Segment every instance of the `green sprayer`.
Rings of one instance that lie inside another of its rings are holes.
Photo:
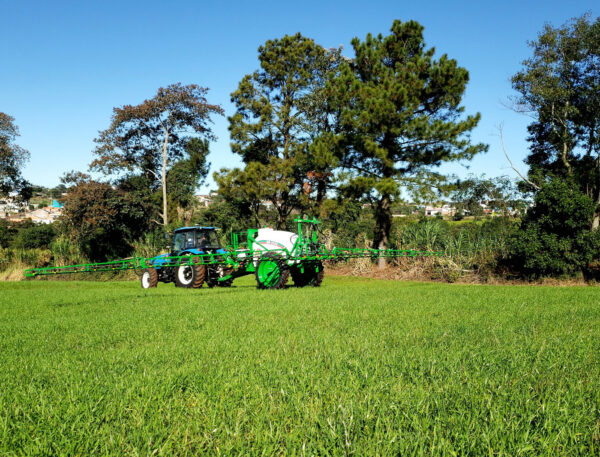
[[[295,286],[319,286],[323,280],[324,270],[323,261],[344,261],[357,258],[368,258],[372,259],[405,257],[442,256],[442,252],[407,250],[386,250],[359,248],[333,248],[329,251],[318,238],[318,219],[296,218],[297,233],[269,228],[252,229],[232,233],[230,244],[224,249],[220,246],[215,227],[183,227],[174,231],[170,253],[148,258],[138,257],[98,263],[37,268],[25,270],[25,276],[30,277],[89,272],[109,272],[125,270],[134,270],[140,273],[142,288],[154,288],[160,282],[173,282],[178,287],[199,288],[206,283],[208,287],[229,287],[237,277],[254,274],[259,289],[280,289],[286,286],[290,275]]]

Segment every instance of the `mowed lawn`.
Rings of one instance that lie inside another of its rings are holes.
[[[0,284],[0,455],[476,455],[600,455],[600,287],[480,286],[430,284],[333,277],[327,276],[321,288],[258,291],[250,277],[237,280],[231,289],[182,290],[162,283],[155,290],[143,290],[134,282],[25,282]]]

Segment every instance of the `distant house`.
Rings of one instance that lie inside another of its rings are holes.
[[[7,197],[1,200],[0,201],[0,218],[7,218],[12,213],[17,213],[27,207],[29,203],[22,201],[20,201],[17,194],[13,192]]]
[[[212,199],[211,195],[196,195],[195,197],[198,202],[203,206],[205,207],[209,207],[213,202],[213,197]]]
[[[456,209],[453,205],[445,204],[441,206],[425,206],[425,216],[454,216],[456,213]]]
[[[20,213],[11,217],[10,220],[17,222],[18,221],[23,221],[28,219],[35,223],[40,224],[48,224],[52,223],[58,219],[62,213],[62,207],[57,208],[53,206],[46,206],[46,207],[23,213]]]

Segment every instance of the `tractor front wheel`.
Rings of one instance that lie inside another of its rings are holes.
[[[158,273],[156,269],[152,268],[147,268],[142,271],[142,274],[140,280],[142,288],[146,289],[153,288],[157,287],[158,279]]]
[[[260,289],[279,289],[284,288],[288,280],[290,272],[286,264],[285,260],[276,255],[271,254],[267,254],[260,259],[256,267],[256,273],[257,287]]]
[[[182,265],[177,268],[175,274],[175,283],[176,287],[189,288],[200,288],[204,284],[206,273],[206,269],[205,265]]]

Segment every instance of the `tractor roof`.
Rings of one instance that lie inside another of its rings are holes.
[[[216,228],[215,227],[199,226],[191,226],[187,227],[183,227],[177,228],[174,232],[184,231],[193,230],[216,230]]]

